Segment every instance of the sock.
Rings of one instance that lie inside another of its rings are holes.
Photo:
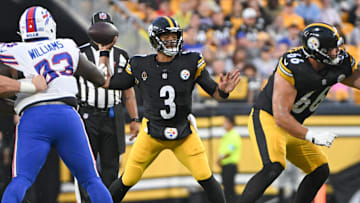
[[[262,196],[267,187],[280,175],[284,168],[282,167],[280,163],[276,162],[277,163],[271,163],[264,166],[262,170],[252,177],[246,185],[245,189],[242,195],[241,195],[239,203],[253,203]]]
[[[225,198],[224,193],[220,185],[212,175],[209,179],[198,181],[205,191],[210,202],[215,203],[225,203]]]
[[[123,184],[122,179],[122,175],[121,177],[114,181],[110,186],[109,190],[110,192],[114,203],[121,203],[119,202],[123,199],[127,192],[131,187],[132,186],[127,186]]]
[[[311,203],[320,188],[329,176],[329,168],[328,164],[325,164],[319,167],[311,173],[305,176],[300,185],[297,192],[295,203]]]

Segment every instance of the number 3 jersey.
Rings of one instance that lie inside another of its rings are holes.
[[[47,82],[48,88],[43,92],[32,94],[18,93],[15,105],[15,111],[19,114],[26,106],[43,101],[50,101],[63,98],[74,97],[77,93],[77,85],[76,80],[73,74],[76,70],[79,58],[79,50],[73,40],[69,39],[57,39],[52,41],[48,40],[45,40],[33,42],[9,43],[0,44],[0,62],[24,73],[25,79],[31,81],[32,77],[40,74],[44,76]]]
[[[184,52],[177,55],[171,62],[163,63],[157,62],[156,58],[156,54],[144,56],[136,56],[132,57],[127,67],[123,77],[111,79],[110,88],[124,87],[124,84],[131,87],[134,83],[139,87],[143,97],[144,113],[144,117],[149,120],[147,124],[149,134],[154,137],[165,140],[179,139],[191,134],[190,126],[187,117],[191,112],[192,102],[192,91],[196,82],[211,96],[216,89],[217,85],[211,78],[205,68],[206,64],[203,57],[199,53],[191,52]]]
[[[273,115],[272,106],[272,100],[274,81],[274,76],[276,72],[294,86],[297,91],[297,93],[291,113],[295,118],[295,119],[301,123],[314,112],[319,105],[325,98],[331,86],[341,81],[350,76],[356,67],[355,60],[352,56],[346,53],[343,63],[339,65],[333,66],[328,65],[319,71],[315,70],[301,48],[297,48],[286,52],[280,60],[274,72],[270,77],[266,85],[258,97],[254,105],[254,108],[262,109]]]

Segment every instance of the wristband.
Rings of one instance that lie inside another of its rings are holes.
[[[229,95],[229,93],[226,93],[218,88],[219,96],[223,98],[224,99],[226,99]]]
[[[108,50],[103,50],[101,51],[100,52],[100,58],[101,56],[105,56],[109,57],[110,53],[110,51]]]
[[[34,93],[36,92],[36,88],[34,84],[30,82],[22,81],[20,81],[20,87],[19,92],[24,93]]]
[[[131,122],[135,121],[136,122],[140,122],[140,119],[138,118],[131,118]]]

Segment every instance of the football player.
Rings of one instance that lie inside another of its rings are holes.
[[[132,57],[126,69],[127,74],[114,75],[110,82],[110,88],[126,89],[134,85],[138,86],[143,94],[144,116],[139,134],[132,148],[122,176],[111,185],[110,189],[114,202],[120,202],[128,190],[139,181],[143,173],[161,151],[168,149],[172,150],[181,163],[187,167],[198,182],[205,190],[210,201],[214,203],[225,203],[223,191],[210,170],[204,147],[193,125],[189,123],[188,118],[191,112],[192,100],[192,91],[196,82],[210,95],[218,99],[225,99],[240,81],[240,75],[239,70],[220,78],[219,84],[212,80],[205,68],[206,64],[201,54],[193,52],[181,52],[183,43],[182,30],[173,18],[164,16],[155,19],[149,27],[148,32],[151,44],[157,50],[157,54],[151,54],[144,56],[136,56]]]
[[[46,159],[51,146],[55,146],[59,155],[89,194],[92,201],[97,203],[112,202],[110,194],[102,182],[97,172],[95,163],[82,121],[75,109],[77,103],[76,100],[77,86],[74,74],[79,74],[101,87],[105,83],[104,74],[100,73],[95,66],[82,56],[74,41],[70,39],[56,39],[56,24],[50,13],[42,7],[34,6],[25,10],[20,19],[19,26],[21,38],[25,42],[15,43],[6,43],[0,44],[0,59],[2,70],[12,68],[23,72],[25,79],[13,82],[13,89],[3,92],[8,94],[18,92],[17,99],[15,103],[15,112],[22,117],[17,125],[13,164],[13,179],[6,189],[1,202],[6,203],[21,203],[25,193],[32,184],[43,165]],[[116,41],[114,38],[114,43],[100,47],[100,49],[110,49]],[[101,60],[104,64],[108,64],[108,56],[103,56]]]
[[[265,87],[260,94],[254,105],[249,118],[248,127],[251,140],[258,156],[262,163],[263,167],[257,174],[250,179],[240,199],[239,203],[253,203],[262,196],[265,190],[280,174],[286,167],[286,158],[307,174],[299,186],[296,197],[295,203],[310,203],[329,175],[329,169],[327,157],[319,146],[325,146],[330,147],[336,136],[333,132],[317,132],[310,130],[302,125],[305,119],[311,115],[325,98],[331,86],[339,82],[352,87],[360,88],[360,74],[353,57],[342,48],[343,41],[335,27],[324,23],[315,23],[307,26],[302,33],[302,46],[288,51],[283,55]]]

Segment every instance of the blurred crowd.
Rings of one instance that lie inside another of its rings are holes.
[[[237,68],[241,70],[243,79],[239,86],[230,96],[231,101],[253,102],[257,94],[266,81],[267,77],[273,72],[279,59],[286,50],[297,47],[301,45],[301,33],[307,24],[315,22],[324,22],[335,26],[345,41],[344,48],[358,60],[360,59],[360,0],[349,1],[343,0],[129,0],[124,2],[129,10],[146,24],[150,24],[157,16],[165,15],[174,17],[184,30],[184,50],[201,52],[206,60],[208,70],[216,79],[219,75]],[[329,92],[328,101],[360,103],[360,93],[341,84],[337,84]],[[199,98],[206,98],[206,94],[202,90],[198,89]]]

